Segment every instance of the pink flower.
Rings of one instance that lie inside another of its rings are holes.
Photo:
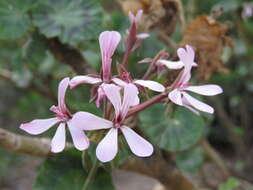
[[[108,162],[112,160],[116,155],[118,151],[118,136],[119,130],[123,134],[132,152],[136,155],[141,157],[145,157],[150,156],[153,152],[153,146],[147,141],[136,133],[130,128],[124,125],[123,123],[130,107],[135,98],[136,92],[136,87],[132,84],[128,84],[124,86],[124,93],[123,102],[120,93],[120,88],[113,84],[109,84],[104,87],[104,91],[107,97],[112,104],[115,110],[115,115],[113,121],[106,120],[96,116],[87,112],[80,112],[76,113],[73,117],[73,121],[75,121],[75,124],[84,130],[110,129],[106,135],[98,145],[96,151],[97,158],[102,162]],[[80,122],[84,120],[87,122]]]
[[[140,22],[143,12],[143,10],[138,10],[137,14],[135,16],[130,10],[129,14],[129,18],[131,23],[132,26],[134,22],[135,25],[139,24],[137,23]],[[137,34],[136,37],[139,39],[145,39],[151,36],[147,33],[139,33],[141,34]],[[126,32],[129,34],[129,31]]]
[[[101,106],[99,104],[100,100],[104,97],[102,89],[102,84],[109,83],[111,79],[111,69],[112,57],[121,39],[121,35],[118,32],[114,31],[105,31],[100,34],[99,39],[100,48],[102,60],[102,77],[97,76],[93,77],[95,76],[82,75],[74,77],[70,82],[70,87],[73,88],[80,84],[95,84],[99,85],[98,90],[97,100],[96,103],[97,107]]]
[[[243,9],[241,15],[243,19],[246,19],[252,16],[253,14],[253,4],[251,3],[246,3],[243,5]]]
[[[130,52],[133,51],[138,48],[141,44],[141,40],[149,37],[150,35],[147,33],[143,33],[137,34],[137,28],[138,22],[140,22],[141,17],[143,13],[142,9],[141,11],[140,9],[135,16],[132,12],[129,12],[129,18],[131,23],[130,28],[126,30],[127,37],[126,38],[126,52]]]
[[[189,109],[197,114],[199,114],[198,110],[209,113],[213,113],[214,109],[210,106],[200,101],[189,95],[186,91],[189,91],[197,93],[202,95],[209,96],[213,96],[222,93],[223,91],[221,87],[217,85],[208,85],[192,86],[188,83],[191,77],[191,69],[194,64],[194,59],[195,55],[194,51],[191,46],[186,45],[186,50],[182,48],[178,49],[178,55],[180,59],[180,62],[182,62],[184,67],[183,71],[181,72],[179,76],[173,84],[172,87],[174,90],[171,91],[168,96],[170,100],[174,103],[178,105],[183,106]]]
[[[169,69],[176,70],[178,69],[182,69],[184,67],[184,63],[183,62],[179,60],[180,61],[171,61],[163,59],[161,59],[157,61],[158,66],[162,65],[165,66]],[[197,65],[194,61],[192,66],[196,67]]]
[[[68,109],[67,108],[64,100],[65,94],[69,84],[69,78],[64,78],[60,83],[58,87],[58,106],[53,106],[49,109],[55,113],[55,117],[47,119],[37,119],[27,123],[21,124],[20,128],[30,134],[35,135],[41,134],[53,126],[57,124],[59,124],[59,125],[53,138],[51,142],[51,151],[56,153],[60,152],[64,149],[66,140],[65,127],[67,125],[73,140],[74,145],[77,149],[82,151],[83,150],[87,149],[89,145],[89,140],[83,131],[74,125],[73,122],[72,116]]]
[[[111,75],[111,64],[112,60],[111,58],[113,55],[121,39],[121,35],[118,32],[114,31],[104,31],[106,32],[102,32],[99,37],[100,48],[102,59],[102,63],[103,81],[105,82],[109,82]]]
[[[124,87],[129,84],[133,84],[135,87],[136,88],[135,101],[132,102],[132,106],[138,105],[140,101],[138,95],[139,93],[138,86],[145,87],[153,91],[159,92],[163,92],[165,91],[165,87],[161,84],[157,82],[150,80],[128,80],[128,82],[122,80],[118,78],[113,78],[112,81],[120,87]]]

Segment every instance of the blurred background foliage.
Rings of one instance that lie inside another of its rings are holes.
[[[223,87],[224,93],[217,98],[204,99],[215,108],[216,112],[213,116],[207,115],[197,116],[184,109],[173,106],[167,107],[163,104],[154,105],[140,114],[138,120],[140,129],[154,145],[171,154],[178,168],[187,175],[195,176],[201,171],[206,179],[208,186],[221,190],[230,190],[238,188],[249,190],[239,179],[244,179],[253,184],[253,166],[252,162],[253,150],[253,100],[253,2],[244,0],[167,0],[156,1],[142,0],[135,1],[127,0],[22,0],[1,0],[0,8],[0,127],[18,133],[22,133],[18,128],[19,124],[37,118],[46,118],[50,116],[49,106],[56,104],[57,87],[59,80],[64,77],[82,73],[82,67],[75,69],[72,65],[65,62],[64,50],[69,48],[81,55],[89,66],[90,71],[100,73],[101,61],[98,40],[99,32],[106,30],[118,30],[123,36],[129,26],[128,18],[125,13],[130,10],[135,11],[139,8],[143,8],[146,21],[141,29],[150,33],[151,37],[143,41],[142,46],[130,56],[129,67],[133,77],[140,78],[149,65],[136,63],[146,57],[154,57],[162,48],[170,52],[170,59],[176,59],[175,45],[181,46],[185,44],[193,45],[196,49],[199,68],[194,69],[194,83],[216,83]],[[20,188],[23,181],[12,173],[17,170],[29,176],[28,186],[23,185],[26,190],[36,177],[35,169],[40,165],[42,160],[10,153],[0,149],[0,186],[12,189],[19,189],[10,182],[15,179]],[[64,180],[65,184],[56,184],[54,178],[48,181],[51,176],[58,175],[67,180],[69,175],[74,177],[76,186],[70,186],[74,189],[79,189],[85,174],[77,170],[67,170],[80,166],[66,164],[68,160],[56,161],[60,156],[47,160],[40,169],[34,188],[40,190],[45,189],[49,190],[66,189],[73,181]],[[90,104],[90,85],[83,85],[67,93],[67,103],[72,110],[83,110],[101,115],[101,110]],[[208,164],[213,159],[210,155],[209,149],[202,143],[206,138],[219,156],[236,177],[226,180],[210,176],[219,176],[220,170],[216,166],[211,171]],[[103,166],[99,168],[101,176],[92,188],[97,190],[96,183],[101,184],[105,181],[111,181],[111,177],[107,175],[103,176],[103,172],[110,171],[114,166]],[[121,43],[114,58],[114,71],[116,71],[115,63],[120,62],[124,52],[124,47]],[[118,155],[115,165],[129,156],[127,148],[122,141],[122,149],[123,153]],[[77,152],[71,150],[65,153],[69,159],[76,159]],[[28,165],[34,172],[28,175],[26,170],[21,168]],[[55,129],[51,129],[45,136],[52,136]],[[68,59],[75,62],[75,56],[69,55]],[[58,172],[63,166],[67,172]],[[108,189],[113,189],[113,185],[109,183]],[[156,80],[164,81],[163,77]],[[174,74],[170,72],[168,78]]]

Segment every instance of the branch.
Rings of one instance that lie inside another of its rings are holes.
[[[156,96],[155,96],[151,99],[143,103],[133,107],[133,108],[130,109],[127,115],[127,117],[128,117],[137,113],[156,103],[161,101],[163,99],[167,97],[168,95],[168,93],[163,93],[161,94],[160,94]]]
[[[195,184],[189,179],[180,172],[176,167],[174,163],[170,163],[166,162],[159,151],[155,151],[157,152],[151,157],[147,158],[141,158],[133,157],[131,158],[121,166],[121,169],[139,173],[156,179],[166,187],[166,189],[175,190],[195,190],[197,189]]]
[[[9,152],[18,153],[23,153],[35,156],[46,157],[50,155],[51,144],[51,140],[46,138],[37,138],[29,137],[18,135],[3,129],[0,129],[0,147],[4,149]]]
[[[69,46],[69,45],[61,43],[58,38],[50,38],[52,39],[48,39],[48,47],[56,59],[57,60],[60,62],[58,63],[70,65],[77,74],[83,74],[92,73],[96,73],[95,71],[87,61],[82,55],[79,50]]]
[[[42,138],[28,137],[16,134],[0,128],[0,147],[4,149],[9,152],[18,153],[22,153],[34,156],[43,157],[47,157],[54,154],[50,151],[51,149],[51,139],[46,138]],[[71,147],[72,145],[68,143],[67,142],[66,147]]]

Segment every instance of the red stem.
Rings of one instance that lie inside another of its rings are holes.
[[[160,101],[169,95],[167,93],[163,93],[159,95],[158,95],[147,101],[134,107],[131,109],[130,110],[127,115],[126,117],[128,117],[139,112],[152,105]]]
[[[131,51],[127,50],[126,51],[123,58],[122,64],[124,67],[125,69],[127,66],[128,62],[128,58],[130,54],[130,52]]]

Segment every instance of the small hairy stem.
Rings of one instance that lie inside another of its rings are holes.
[[[145,80],[149,79],[152,74],[153,74],[155,67],[155,63],[162,57],[165,52],[165,50],[161,50],[154,58],[150,64],[148,69],[144,75],[143,78],[143,80]]]
[[[83,189],[81,190],[88,190],[88,188],[90,184],[90,183],[93,179],[97,171],[99,164],[99,163],[96,159],[95,162],[92,167],[88,175],[88,177],[87,177],[83,186]]]
[[[127,67],[129,55],[130,55],[130,51],[128,50],[126,50],[126,51],[123,58],[122,63],[122,64],[124,67],[125,69]]]
[[[131,116],[141,111],[154,104],[160,102],[162,99],[166,98],[168,94],[167,93],[163,93],[159,95],[158,95],[147,101],[134,107],[131,109],[130,110],[127,115],[127,117]]]

